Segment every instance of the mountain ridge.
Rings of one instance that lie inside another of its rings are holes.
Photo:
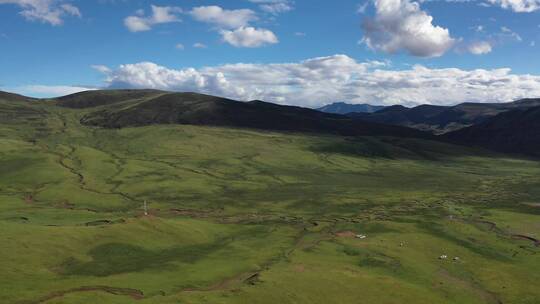
[[[323,112],[337,114],[346,114],[355,112],[364,113],[371,113],[379,111],[385,108],[386,106],[366,104],[367,103],[361,104],[351,104],[343,102],[334,102],[336,103],[328,104],[316,109],[317,110]]]
[[[368,122],[352,119],[344,115],[325,113],[311,109],[293,106],[286,106],[260,101],[242,102],[209,95],[194,93],[163,93],[141,101],[137,99],[129,100],[125,103],[119,101],[99,106],[81,119],[82,124],[107,128],[119,128],[143,126],[157,124],[183,124],[236,127],[278,131],[291,131],[298,132],[336,134],[348,136],[374,135],[431,138],[429,134],[413,129]]]
[[[451,107],[445,106],[423,105],[412,108],[396,105],[385,108],[373,114],[363,113],[350,113],[346,115],[327,113],[303,107],[279,105],[258,100],[244,102],[198,93],[177,93],[154,90],[106,90],[83,92],[50,99],[38,99],[0,91],[0,100],[3,104],[5,118],[28,115],[38,117],[49,106],[57,106],[81,111],[80,123],[88,126],[108,128],[136,127],[160,124],[183,124],[254,129],[283,132],[317,133],[347,136],[381,136],[423,138],[481,147],[501,152],[540,156],[540,99],[531,98],[518,100],[510,103],[464,103]],[[453,124],[455,129],[437,136],[417,129],[433,130],[429,123],[436,122],[441,120],[449,122],[447,128]],[[397,120],[414,121],[416,129],[392,124]],[[378,116],[377,123],[365,119],[369,116]],[[470,124],[464,127],[464,122]]]
[[[443,138],[453,143],[478,146],[501,152],[523,154],[536,156],[540,156],[540,106],[525,109],[519,108],[504,112],[476,125],[445,134]]]
[[[380,111],[373,113],[349,113],[348,116],[357,119],[373,122],[410,127],[431,132],[435,134],[443,134],[483,122],[492,117],[504,112],[519,108],[527,108],[540,106],[540,99],[536,98],[529,98],[507,103],[473,103],[467,102],[452,106],[422,105],[411,108],[407,108],[399,105],[390,106]]]

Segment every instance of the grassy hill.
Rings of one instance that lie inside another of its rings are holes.
[[[535,107],[526,109],[518,109],[502,113],[482,123],[447,134],[445,137],[453,141],[464,144],[480,146],[498,151],[524,154],[540,156],[540,107]]]
[[[102,99],[103,93],[97,91],[99,103],[93,101],[93,97],[86,95],[85,99],[93,102],[86,102],[79,99],[77,103],[71,104],[59,102],[60,106],[74,105],[78,106],[87,104],[98,105],[110,105],[98,109],[84,116],[81,121],[85,125],[115,128],[142,126],[160,124],[181,124],[215,126],[223,126],[267,130],[334,134],[347,135],[379,135],[428,138],[430,134],[425,134],[416,130],[402,127],[377,124],[352,119],[342,115],[328,114],[310,109],[290,106],[282,106],[260,101],[242,102],[196,93],[160,93],[156,96],[156,92],[152,92],[148,95],[135,94],[130,92],[122,98],[118,98],[123,92],[116,92],[112,91],[105,94],[115,96],[110,103],[106,97]]]
[[[282,132],[233,127],[172,124],[157,124],[134,127],[102,128],[80,123],[98,111],[123,114],[132,112],[145,118],[147,97],[134,96],[127,100],[99,102],[95,107],[69,107],[57,105],[58,100],[27,102],[0,102],[0,113],[9,119],[0,119],[0,272],[0,303],[96,303],[358,303],[359,299],[366,303],[537,303],[540,297],[536,282],[540,279],[539,247],[534,240],[540,238],[540,166],[539,162],[420,138],[392,136],[339,136],[323,133]],[[148,215],[144,215],[143,204],[147,201]]]
[[[87,91],[73,94],[61,97],[55,99],[59,106],[77,109],[90,108],[107,105],[111,105],[122,102],[143,100],[149,98],[159,96],[167,92],[157,90],[98,90],[94,91]]]
[[[0,101],[9,102],[27,102],[36,100],[36,99],[24,96],[17,94],[1,91],[0,92]]]

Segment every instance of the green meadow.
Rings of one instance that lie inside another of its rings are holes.
[[[349,137],[179,125],[163,125],[118,129],[103,129],[84,126],[78,123],[87,110],[62,109],[49,102],[31,103],[0,101],[0,303],[144,303],[427,303],[540,303],[540,246],[540,171],[540,162],[476,149],[417,139],[382,137]],[[143,203],[147,203],[148,215],[144,214]]]

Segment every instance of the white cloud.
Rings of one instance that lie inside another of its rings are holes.
[[[207,48],[207,45],[203,44],[204,43],[196,42],[198,43],[194,43],[193,46],[194,48],[198,48],[203,49]]]
[[[264,4],[260,6],[260,9],[264,11],[275,15],[291,11],[293,7],[287,3],[275,3],[273,4]]]
[[[105,74],[109,73],[111,72],[110,68],[104,65],[92,65],[91,67],[97,71],[102,73]]]
[[[364,14],[366,11],[370,3],[370,1],[365,1],[364,3],[360,4],[357,5],[357,13],[360,14]]]
[[[292,1],[286,0],[249,0],[250,2],[259,4],[259,8],[263,11],[274,15],[279,15],[277,14],[288,12],[294,9],[293,6]]]
[[[196,91],[241,100],[250,100],[257,99],[286,104],[305,106],[317,106],[340,100],[355,103],[370,103],[414,105],[423,103],[434,104],[453,104],[467,101],[474,102],[504,102],[525,97],[540,96],[540,75],[513,74],[510,69],[474,70],[463,70],[455,68],[433,69],[421,66],[414,66],[405,70],[390,70],[389,65],[379,62],[359,62],[345,55],[333,56],[314,58],[295,63],[257,64],[242,63],[200,68],[171,69],[148,62],[124,65],[105,73],[107,86],[114,88],[151,88],[176,91]]]
[[[479,32],[484,32],[485,28],[483,25],[478,25],[472,28],[475,30],[475,31],[481,33]]]
[[[290,11],[293,10],[293,6],[288,2],[287,1],[283,1],[281,2],[273,3],[269,3],[263,4],[259,6],[261,10],[274,15],[277,15],[281,13],[285,13]]]
[[[136,16],[129,16],[124,19],[124,24],[128,29],[129,31],[134,32],[148,31],[151,30],[153,25],[167,23],[175,22],[179,22],[182,20],[176,15],[182,12],[181,8],[177,7],[173,7],[167,6],[162,7],[153,5],[151,5],[152,15],[148,16],[144,16],[144,11],[140,10],[136,11]]]
[[[67,3],[60,5],[60,7],[68,14],[73,16],[82,17],[82,15],[79,9],[75,6],[71,4]]]
[[[236,47],[250,47],[248,48],[260,47],[264,45],[278,43],[278,39],[274,33],[268,30],[264,29],[258,29],[251,27],[241,27],[233,31],[224,30],[220,31],[224,41]]]
[[[446,51],[452,47],[455,41],[450,35],[448,29],[438,26],[432,24],[433,18],[420,8],[419,3],[408,0],[375,0],[376,15],[373,19],[369,19],[363,24],[364,34],[363,42],[371,49],[383,51],[389,53],[395,53],[403,51],[415,56],[424,57],[437,57],[443,55]]]
[[[193,8],[190,13],[197,21],[209,23],[214,24],[219,27],[222,28],[232,29],[248,25],[248,23],[257,19],[255,12],[249,9],[226,10],[218,6],[202,6]]]
[[[185,48],[185,46],[181,43],[177,43],[175,46],[176,49],[180,50],[184,50]]]
[[[490,53],[492,50],[492,46],[489,42],[485,41],[478,41],[472,43],[468,45],[467,50],[471,53],[476,55],[480,55]]]
[[[522,40],[521,36],[507,27],[503,26],[501,28],[501,34],[498,35],[502,38],[507,37],[515,40],[519,42],[523,41]]]
[[[218,6],[203,6],[194,8],[189,12],[195,19],[199,21],[213,24],[217,26],[223,41],[237,47],[246,47],[251,48],[260,47],[265,45],[278,43],[278,39],[272,31],[265,29],[248,26],[250,22],[258,19],[254,11],[248,9],[226,10]],[[274,4],[283,2],[276,0]]]
[[[514,11],[514,12],[527,13],[536,11],[540,9],[540,0],[486,0],[490,3],[494,5],[498,5],[505,9],[510,9]]]
[[[11,4],[18,5],[22,9],[20,13],[25,19],[32,21],[39,21],[44,23],[48,23],[55,26],[63,24],[63,17],[67,15],[70,16],[81,17],[82,15],[79,9],[75,6],[64,1],[54,0],[0,0],[0,4]]]
[[[56,86],[46,85],[28,85],[24,86],[20,86],[5,88],[1,89],[7,91],[27,96],[42,98],[56,97],[63,96],[89,90],[95,90],[95,88],[82,87],[78,86],[66,86],[60,85]]]

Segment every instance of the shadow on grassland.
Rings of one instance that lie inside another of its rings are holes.
[[[385,137],[341,137],[310,146],[309,150],[316,153],[329,154],[338,154],[346,156],[372,158],[421,160],[442,161],[457,157],[488,157],[492,158],[504,156],[500,154],[486,150],[455,145],[434,140],[407,138]]]

